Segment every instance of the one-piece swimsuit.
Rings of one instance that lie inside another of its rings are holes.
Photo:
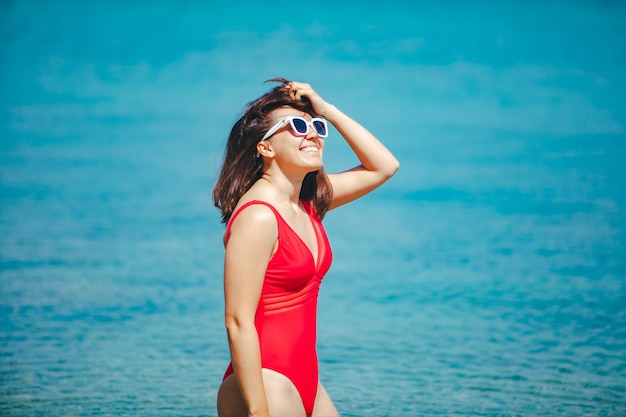
[[[252,204],[261,204],[267,206],[274,212],[278,227],[278,247],[268,263],[255,318],[255,326],[259,337],[262,367],[275,371],[287,377],[295,386],[301,397],[307,416],[312,414],[318,387],[318,363],[316,351],[316,319],[318,294],[321,281],[331,265],[332,254],[329,242],[321,222],[310,204],[302,200],[314,229],[318,248],[317,261],[307,245],[286,222],[275,208],[266,202],[255,200],[242,205],[232,216],[225,232],[225,243],[229,240],[231,224],[240,212]],[[232,361],[225,374],[224,379],[233,373]]]

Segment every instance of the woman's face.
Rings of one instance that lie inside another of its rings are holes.
[[[303,136],[296,133],[289,122],[286,122],[269,138],[265,141],[272,151],[274,162],[284,169],[296,169],[300,170],[304,168],[308,172],[314,171],[322,168],[322,157],[325,139],[319,136],[315,128],[309,124],[307,133]],[[310,124],[312,116],[305,112],[289,107],[282,107],[273,111],[271,115],[272,125],[279,122],[287,116],[296,116],[304,118]]]

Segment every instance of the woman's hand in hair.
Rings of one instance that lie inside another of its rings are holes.
[[[307,83],[294,82],[290,82],[285,85],[289,90],[292,97],[299,100],[305,97],[310,101],[315,112],[319,115],[326,117],[329,112],[335,110],[335,106],[327,102]]]

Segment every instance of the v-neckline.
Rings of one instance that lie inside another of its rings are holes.
[[[295,235],[297,239],[305,248],[314,265],[315,271],[319,270],[322,254],[322,245],[324,242],[323,236],[319,227],[318,228],[310,212],[311,208],[307,202],[301,200],[304,210],[308,218],[309,223],[313,229],[315,240],[317,247],[317,252],[315,255],[312,249],[306,242],[288,222],[285,218],[275,206],[268,202],[260,200],[250,200],[237,209],[233,214],[229,220],[225,236],[225,245],[229,237],[231,224],[234,219],[239,213],[242,210],[250,204],[261,204],[270,208],[277,217],[278,220],[285,224],[288,229]]]
[[[307,249],[307,251],[313,262],[316,271],[318,268],[320,257],[320,252],[321,248],[319,235],[318,230],[315,225],[311,217],[307,207],[303,203],[303,207],[307,216],[309,224],[312,228],[314,233],[317,250],[317,254],[315,255],[313,250],[306,242],[297,232],[287,221],[283,215],[276,209],[275,209],[278,214],[287,227],[290,229],[297,238]]]

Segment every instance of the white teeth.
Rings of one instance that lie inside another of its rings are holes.
[[[302,151],[307,152],[318,152],[319,150],[319,148],[315,146],[309,146],[302,148]]]

